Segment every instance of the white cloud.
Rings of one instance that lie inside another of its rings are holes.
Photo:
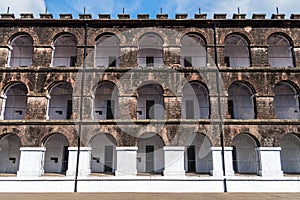
[[[6,13],[9,6],[10,8],[10,13],[14,13],[16,17],[19,17],[18,13],[33,13],[37,18],[39,15],[39,13],[44,13],[45,11],[45,4],[44,0],[1,0],[0,3],[0,13]]]

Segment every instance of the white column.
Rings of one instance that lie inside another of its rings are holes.
[[[185,176],[184,163],[184,153],[185,147],[179,146],[166,146],[162,149],[164,149],[164,170],[163,172],[164,176]]]
[[[283,176],[283,172],[281,169],[281,159],[280,155],[281,147],[260,147],[256,148],[258,154],[259,162],[259,168],[260,166],[258,173],[261,176]]]
[[[211,175],[216,176],[223,176],[223,172],[222,157],[222,147],[211,147],[212,157],[213,170],[210,171]],[[225,175],[228,176],[232,176],[234,175],[233,166],[232,152],[233,148],[231,147],[224,147],[224,151],[225,169]]]
[[[20,148],[20,152],[21,150],[20,158],[19,171],[17,172],[17,176],[19,177],[26,176],[33,177],[40,176],[44,174],[44,157],[46,149],[45,147],[24,147]]]
[[[137,174],[137,153],[138,147],[116,147],[117,155],[117,167],[115,173],[116,176],[136,176]]]
[[[91,169],[90,170],[91,160],[91,147],[80,147],[79,161],[78,176],[86,176],[90,175]],[[66,173],[67,176],[75,176],[76,170],[77,161],[77,157],[78,147],[68,147],[69,153],[68,165],[68,169]]]

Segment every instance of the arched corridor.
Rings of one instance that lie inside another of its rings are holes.
[[[55,133],[55,134],[49,136],[46,140],[44,144],[46,148],[44,164],[44,169],[45,173],[65,173],[68,167],[68,151],[69,143],[66,137],[63,135],[59,133]]]
[[[91,157],[92,155],[91,164],[91,172],[93,173],[110,172],[114,172],[116,167],[116,142],[114,138],[111,135],[107,134],[99,134],[92,138],[90,142],[90,146],[92,147]]]
[[[186,138],[185,143],[186,148],[185,155],[185,171],[188,172],[203,173],[207,173],[208,175],[212,169],[212,159],[211,148],[212,146],[210,141],[205,135],[197,133],[192,133]]]
[[[233,167],[235,172],[240,173],[253,174],[257,174],[259,169],[259,162],[256,148],[258,147],[257,143],[249,134],[241,133],[233,138],[232,146],[233,148]]]
[[[163,147],[164,145],[162,140],[159,136],[154,133],[147,133],[140,136],[142,137],[137,138],[137,145],[138,149],[137,156],[137,168],[138,172],[162,172],[164,168],[164,154]]]
[[[55,120],[64,119],[71,119],[72,113],[72,93],[73,93],[71,85],[68,83],[58,83],[51,89],[49,97],[49,102],[48,113],[49,119],[57,119]]]
[[[26,86],[22,83],[16,83],[7,88],[6,92],[5,92],[3,104],[4,108],[4,119],[7,120],[17,120],[24,119],[27,109],[27,94],[28,92]]]
[[[9,67],[27,67],[31,66],[32,62],[33,54],[33,40],[29,35],[23,34],[17,36],[11,40],[10,45],[9,57],[9,61],[8,63]]]
[[[9,134],[4,136],[0,139],[0,173],[12,173],[16,174],[19,168],[20,154],[21,141],[20,140],[18,136],[13,134]]]
[[[75,37],[69,34],[64,34],[60,36],[54,41],[53,47],[53,51],[52,66],[56,67],[61,66],[67,67],[69,66],[74,67],[77,61],[77,42]]]
[[[283,136],[280,141],[280,147],[282,148],[281,153],[281,163],[282,169],[284,173],[300,173],[300,137],[294,134],[287,134]]]

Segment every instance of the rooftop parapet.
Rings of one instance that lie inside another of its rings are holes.
[[[176,14],[175,17],[175,19],[187,19],[188,14]]]
[[[12,13],[4,13],[2,14],[1,15],[1,19],[14,19],[15,17],[16,16]]]
[[[200,19],[205,20],[207,18],[207,14],[195,14],[194,18],[196,19]]]
[[[72,14],[59,14],[61,20],[62,19],[73,19]]]
[[[149,19],[149,14],[137,14],[137,19],[142,20]]]
[[[40,18],[43,19],[53,19],[53,15],[51,14],[40,14]]]
[[[105,20],[111,19],[111,18],[110,14],[98,14],[99,19],[107,19]]]
[[[222,13],[215,13],[213,17],[215,19],[226,19],[226,15],[228,14]]]
[[[32,13],[21,13],[20,15],[21,19],[33,19],[34,17]]]
[[[118,18],[121,19],[130,19],[130,15],[128,14],[118,14]]]
[[[300,19],[300,14],[291,14],[290,19]]]
[[[79,14],[79,19],[92,19],[92,15],[90,14]]]
[[[233,19],[246,19],[246,14],[233,14]]]
[[[285,14],[272,14],[271,19],[285,19]]]
[[[158,19],[168,19],[168,14],[157,14],[156,17]]]
[[[252,19],[265,19],[266,15],[265,13],[255,13],[252,15]]]
[[[215,13],[214,15],[213,13],[213,18],[209,18],[208,20],[212,19],[217,20],[226,20],[227,13]],[[266,18],[266,14],[264,13],[253,13],[252,15],[252,19],[255,20],[265,20]],[[175,15],[175,19],[178,20],[187,20],[188,18],[188,14],[184,13],[176,13]],[[1,19],[15,19],[15,15],[12,13],[1,13],[0,16]],[[270,19],[274,20],[278,19],[281,20],[285,19],[285,14],[281,13],[276,13],[278,14],[272,14]],[[232,19],[238,20],[242,20],[246,19],[246,14],[234,13],[232,17]],[[20,15],[20,19],[34,19],[34,15],[31,13],[21,13]],[[207,14],[197,13],[198,14],[194,14],[194,19],[199,20],[207,20]],[[137,14],[136,18],[133,19],[137,20],[149,20],[149,14]],[[126,14],[122,13],[117,15],[117,19],[123,20],[127,20],[130,19],[130,14]],[[98,19],[103,20],[109,20],[111,19],[111,15],[109,14],[98,14]],[[39,14],[41,20],[42,19],[53,19],[53,15],[52,14],[44,13]],[[84,20],[93,19],[91,14],[79,14],[79,19]],[[156,19],[161,20],[168,20],[168,14],[163,14],[161,13],[156,15]],[[59,19],[65,19],[69,20],[73,18],[72,14],[59,14]],[[299,20],[300,18],[300,14],[291,14],[290,18],[289,19]]]

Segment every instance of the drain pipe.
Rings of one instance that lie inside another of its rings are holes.
[[[215,55],[216,73],[216,82],[217,86],[218,104],[218,110],[219,120],[218,124],[220,133],[221,150],[222,164],[223,177],[223,182],[224,192],[227,192],[227,187],[226,176],[225,167],[224,142],[223,127],[223,123],[221,107],[221,103],[220,88],[220,75],[218,65],[218,60],[217,41],[216,30],[216,26],[215,22],[213,27],[214,33],[214,37]]]
[[[84,50],[84,59],[82,72],[81,83],[81,87],[80,102],[79,115],[80,115],[79,119],[79,123],[77,141],[77,157],[76,164],[75,179],[74,192],[77,192],[78,181],[79,163],[80,154],[81,138],[82,127],[83,111],[83,102],[85,77],[86,64],[87,50],[88,29],[88,24],[85,24],[85,31]]]

